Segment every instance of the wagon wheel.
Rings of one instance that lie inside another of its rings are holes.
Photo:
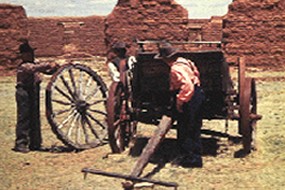
[[[136,131],[136,126],[137,122],[132,118],[132,114],[129,101],[126,94],[125,95],[124,87],[123,83],[119,82],[115,82],[111,84],[109,91],[109,96],[107,100],[107,111],[108,131],[109,143],[113,153],[119,153],[123,152],[128,145],[130,141],[133,137]]]
[[[106,136],[107,136],[106,114],[106,95],[107,87],[99,75],[88,67],[78,64],[66,64],[59,69],[53,76],[49,82],[46,89],[46,115],[53,131],[56,135],[63,143],[76,149],[86,149],[95,147],[103,144]]]
[[[257,102],[256,89],[255,80],[251,78],[245,78],[244,83],[244,90],[240,95],[240,111],[239,109],[240,115],[240,123],[239,121],[242,137],[243,146],[245,153],[249,153],[252,150],[256,149],[256,141],[255,143],[256,137],[256,124],[257,120],[252,118],[251,116],[256,115],[257,111]]]

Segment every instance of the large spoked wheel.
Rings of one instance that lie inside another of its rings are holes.
[[[119,82],[113,82],[109,89],[109,94],[107,102],[107,110],[108,132],[109,142],[111,149],[113,153],[122,153],[129,144],[135,133],[136,127],[136,121],[133,120],[128,98],[124,91],[124,87],[123,83]]]
[[[85,149],[92,148],[104,144],[107,135],[106,112],[106,95],[107,89],[105,84],[99,75],[88,67],[80,64],[68,64],[61,67],[53,76],[47,86],[46,91],[46,115],[53,131],[56,135],[63,143],[76,149]]]
[[[256,115],[257,111],[257,104],[256,89],[255,80],[251,78],[245,78],[244,83],[244,90],[240,95],[240,123],[239,121],[242,137],[243,147],[245,152],[248,153],[252,150],[256,150],[256,124],[257,120],[252,118],[252,116]]]

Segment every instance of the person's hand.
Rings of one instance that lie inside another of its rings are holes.
[[[60,65],[54,62],[50,63],[51,68],[54,70],[55,70],[59,69]]]
[[[45,72],[48,74],[52,74],[56,72],[60,67],[60,65],[56,63],[52,62],[50,63],[49,64],[49,69]]]

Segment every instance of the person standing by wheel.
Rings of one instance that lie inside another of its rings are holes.
[[[169,65],[170,69],[170,90],[174,92],[175,96],[175,103],[176,109],[178,113],[177,119],[178,129],[178,145],[181,151],[182,156],[179,157],[172,162],[176,165],[180,165],[183,167],[202,167],[203,163],[202,162],[201,149],[202,147],[200,138],[201,132],[202,121],[201,112],[202,104],[205,97],[203,91],[200,86],[199,72],[197,68],[193,62],[182,57],[177,57],[178,50],[173,47],[170,43],[164,42],[159,45],[159,54],[155,55],[155,59],[160,59]]]
[[[126,43],[122,42],[116,42],[112,47],[112,52],[114,53],[114,57],[110,59],[107,64],[108,66],[110,76],[114,82],[119,82],[120,80],[120,69],[123,71],[132,70],[136,61],[135,57],[133,56],[128,56],[127,53],[127,49],[128,47]],[[132,72],[128,73],[131,74],[131,73]]]
[[[15,147],[12,149],[17,152],[27,153],[31,150],[42,150],[41,144],[42,140],[40,126],[40,95],[39,97],[41,79],[38,73],[52,74],[58,69],[58,65],[54,63],[35,63],[34,58],[34,51],[35,49],[30,46],[27,39],[21,39],[22,44],[19,47],[20,56],[22,61],[17,68],[16,98],[17,106],[17,115],[16,134]]]

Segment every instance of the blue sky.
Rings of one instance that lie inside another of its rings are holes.
[[[118,0],[0,0],[0,3],[6,3],[19,5],[23,5],[25,9],[28,16],[38,17],[45,16],[79,16],[102,15],[106,15],[110,13],[116,4]],[[177,3],[179,3],[187,9],[189,13],[189,18],[209,18],[212,16],[221,16],[227,13],[228,6],[233,0],[176,0]]]

